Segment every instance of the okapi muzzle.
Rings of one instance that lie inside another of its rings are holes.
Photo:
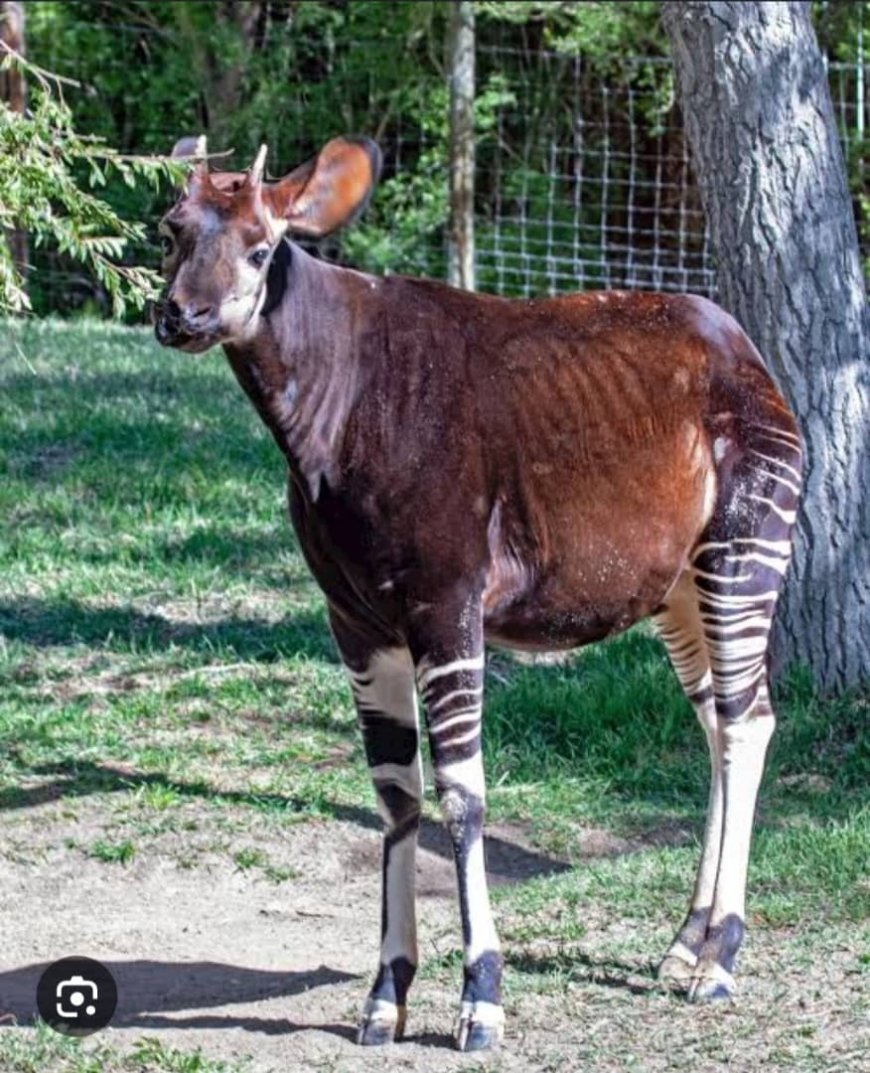
[[[660,965],[660,976],[697,1002],[732,997],[736,955],[744,936],[746,874],[756,798],[774,721],[765,666],[772,615],[788,564],[801,481],[801,449],[795,422],[751,341],[732,318],[703,297],[598,291],[525,302],[475,295],[429,280],[364,275],[313,259],[289,239],[294,235],[322,236],[355,216],[378,178],[379,151],[365,138],[336,138],[311,160],[275,183],[263,180],[265,149],[246,173],[208,172],[204,144],[180,143],[176,151],[198,158],[183,193],[162,222],[167,290],[155,317],[159,342],[194,352],[221,342],[232,370],[288,462],[289,513],[306,561],[324,594],[331,628],[347,672],[384,829],[379,964],[359,1025],[359,1042],[378,1045],[402,1037],[418,957],[414,859],[424,796],[420,733],[427,733],[437,793],[456,860],[464,969],[455,1041],[462,1050],[489,1048],[503,1036],[502,957],[487,887],[483,835],[487,797],[481,749],[486,643],[527,650],[571,649],[618,632],[646,617],[653,620],[708,742],[712,777],[701,861],[684,920]]]

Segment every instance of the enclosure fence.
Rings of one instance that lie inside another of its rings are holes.
[[[631,57],[611,78],[587,77],[581,58],[540,51],[531,56],[495,46],[479,50],[483,70],[512,72],[506,86],[509,103],[498,110],[494,134],[478,148],[479,192],[476,213],[476,257],[478,286],[484,290],[528,296],[585,288],[629,288],[688,291],[715,296],[716,264],[679,111],[673,100],[671,66],[663,57]],[[865,70],[849,64],[830,63],[829,72],[833,101],[847,164],[860,149],[866,127]],[[864,236],[864,256],[870,253]]]

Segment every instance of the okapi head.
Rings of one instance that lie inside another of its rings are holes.
[[[340,137],[329,141],[317,155],[274,183],[263,180],[267,146],[263,145],[248,172],[208,172],[205,137],[180,139],[173,150],[172,156],[199,158],[177,202],[158,225],[163,247],[162,270],[167,286],[155,309],[155,332],[161,344],[196,353],[219,343],[243,342],[251,336],[265,299],[268,270],[275,251],[286,234],[321,238],[349,221],[362,210],[376,182],[380,167],[380,152],[374,142],[364,138]]]

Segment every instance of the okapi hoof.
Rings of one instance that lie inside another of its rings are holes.
[[[657,972],[657,978],[659,982],[667,985],[688,988],[695,974],[696,959],[694,958],[690,961],[685,957],[673,952],[669,952],[660,963]],[[690,953],[687,949],[686,954]]]
[[[735,986],[733,976],[719,964],[697,966],[689,988],[688,997],[689,1001],[696,1004],[702,1004],[726,1001],[735,1001]]]
[[[384,1000],[373,1000],[369,999],[364,1009],[357,1033],[357,1043],[364,1046],[382,1046],[401,1039],[404,1032],[406,1016],[406,1008]]]
[[[456,1035],[456,1048],[462,1052],[489,1050],[497,1047],[503,1038],[504,1026],[504,1015],[502,1007],[491,1003],[481,1001],[474,1003],[462,1003],[459,1024]]]
[[[663,984],[688,988],[696,972],[698,957],[694,951],[678,938],[669,947],[657,970],[657,979]]]

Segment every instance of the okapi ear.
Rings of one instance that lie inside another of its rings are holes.
[[[263,194],[275,216],[286,221],[289,231],[319,239],[352,220],[365,206],[380,173],[381,154],[376,144],[369,139],[360,137],[339,137],[328,142],[314,158],[297,168],[279,182],[263,187]]]

